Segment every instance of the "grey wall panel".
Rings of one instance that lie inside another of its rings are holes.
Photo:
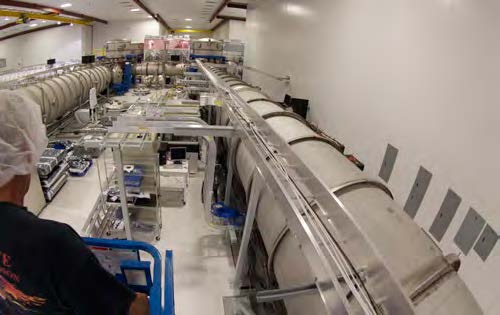
[[[480,214],[476,212],[473,208],[470,208],[461,226],[454,239],[455,243],[466,256],[472,248],[475,242],[482,230],[485,224],[485,221]]]
[[[396,160],[398,153],[398,149],[393,146],[390,144],[388,144],[384,158],[379,172],[379,177],[383,179],[386,182],[388,182],[392,173]]]
[[[425,195],[431,180],[432,174],[428,170],[423,167],[420,167],[417,176],[407,200],[404,209],[407,214],[412,218],[415,218],[416,215]]]
[[[462,200],[460,196],[456,194],[453,190],[449,189],[445,197],[438,213],[435,218],[433,223],[430,228],[430,233],[434,236],[436,240],[441,241],[455,215],[460,204]]]
[[[474,247],[475,252],[480,256],[484,262],[489,256],[491,252],[495,246],[498,240],[498,235],[493,228],[489,225],[487,225]]]

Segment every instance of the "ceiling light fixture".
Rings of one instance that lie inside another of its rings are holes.
[[[35,27],[39,25],[37,24],[31,24],[28,26],[33,27]]]
[[[73,5],[70,3],[65,3],[59,6],[62,8],[65,8],[70,7]]]
[[[7,17],[3,19],[6,21],[9,21],[11,19]]]
[[[185,18],[185,21],[192,21],[192,18]]]
[[[193,28],[191,27],[193,26],[187,26],[184,28],[189,29]]]
[[[150,15],[146,16],[149,18],[154,18]]]
[[[132,12],[137,12],[141,10],[138,8],[134,8],[129,10]]]
[[[59,25],[61,25],[61,22],[59,21],[56,23]]]

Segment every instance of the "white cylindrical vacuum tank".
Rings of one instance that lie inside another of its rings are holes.
[[[98,67],[88,68],[56,76],[22,88],[20,89],[41,106],[42,113],[45,123],[49,124],[72,110],[81,103],[85,102],[88,98],[90,88],[95,86],[98,92],[102,92],[109,84],[111,79],[111,74],[109,69],[103,65]]]
[[[315,175],[332,190],[348,183],[358,183],[339,190],[335,193],[351,214],[353,218],[381,256],[408,297],[413,303],[416,315],[471,315],[482,314],[480,308],[472,295],[439,248],[402,209],[394,200],[385,186],[369,178],[344,156],[333,143],[317,134],[297,115],[284,111],[282,107],[267,98],[261,91],[241,85],[234,88],[246,103],[267,121],[270,127],[289,144],[294,152]],[[274,273],[281,288],[290,288],[314,283],[315,279],[306,259],[300,259],[303,255],[296,237],[287,227],[287,223],[279,205],[275,200],[269,190],[264,190],[259,200],[256,217],[257,225],[269,258],[267,269]],[[328,313],[319,294],[307,294],[284,299],[288,315],[317,314],[324,314]],[[243,144],[239,143],[236,150],[235,168],[249,199],[250,189],[257,163]],[[415,293],[436,274],[436,270],[447,270],[446,275],[434,282],[422,293],[416,297]],[[376,274],[376,270],[370,270],[373,262],[369,257],[357,257],[357,262],[362,261],[362,265],[353,267]],[[365,284],[368,290],[377,287],[377,279],[368,276]],[[345,310],[339,299],[335,314],[345,314]],[[220,121],[228,123],[228,118],[224,113]]]

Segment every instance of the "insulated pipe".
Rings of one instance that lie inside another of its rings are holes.
[[[293,151],[311,170],[341,200],[372,245],[381,256],[408,297],[413,303],[415,314],[424,315],[462,315],[483,314],[470,292],[448,261],[437,246],[392,198],[390,192],[383,184],[368,178],[333,145],[325,141],[316,141],[322,137],[308,127],[306,122],[285,113],[281,107],[267,98],[262,92],[244,85],[231,88],[254,110],[267,121],[273,130],[290,144]],[[315,277],[303,255],[296,237],[293,233],[288,232],[287,222],[274,198],[269,190],[262,190],[257,209],[256,221],[272,266],[268,266],[274,273],[281,288],[287,288],[314,283]],[[288,314],[329,314],[319,294],[309,294],[284,300]],[[236,169],[249,199],[251,185],[256,167],[255,161],[244,144],[236,147]],[[365,285],[368,291],[377,288],[376,270],[371,269],[372,257],[356,257],[355,269],[363,269],[367,271]],[[335,314],[346,314],[344,308],[339,299]],[[221,120],[228,124],[229,120],[225,115]],[[421,292],[424,287],[425,293]]]
[[[25,87],[20,89],[35,102],[40,105],[43,117],[46,124],[50,124],[75,108],[75,107],[88,100],[90,88],[96,86],[97,92],[101,92],[109,85],[111,78],[111,74],[109,69],[104,66],[98,66],[93,68],[89,68],[53,77]]]

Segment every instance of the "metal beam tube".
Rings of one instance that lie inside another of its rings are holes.
[[[261,291],[256,294],[256,299],[257,303],[261,303],[272,302],[282,300],[300,295],[309,294],[317,294],[318,292],[317,286],[315,284],[306,285],[294,288],[281,289]]]
[[[256,175],[253,180],[250,198],[248,204],[243,233],[240,246],[236,267],[234,286],[236,288],[240,287],[248,265],[248,248],[257,210],[259,200],[264,183],[262,177],[257,169]]]

